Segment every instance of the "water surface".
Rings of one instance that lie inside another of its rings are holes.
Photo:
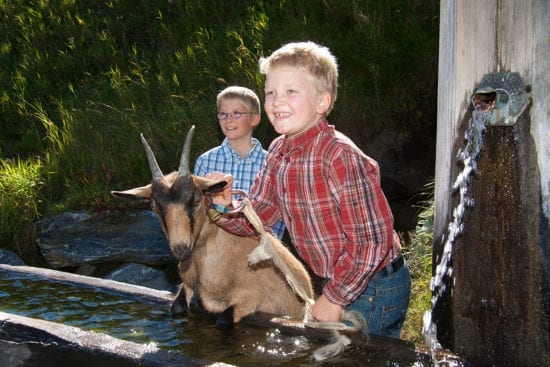
[[[104,333],[117,338],[141,344],[153,344],[159,349],[176,350],[190,357],[228,363],[240,366],[307,366],[320,365],[310,358],[314,350],[325,345],[328,341],[302,335],[286,335],[276,328],[257,328],[239,324],[229,329],[216,326],[214,318],[208,315],[194,315],[178,318],[173,317],[166,306],[139,296],[131,297],[89,286],[83,286],[56,280],[47,279],[31,274],[0,271],[0,311],[77,327],[87,331]],[[370,366],[431,366],[424,356],[407,353],[404,361],[402,351],[396,353],[390,349],[372,350],[352,346],[347,349],[342,356],[321,365]]]

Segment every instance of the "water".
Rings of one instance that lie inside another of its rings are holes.
[[[475,205],[474,199],[468,195],[468,188],[472,177],[476,174],[477,168],[476,160],[481,151],[483,142],[483,133],[485,129],[485,125],[491,114],[492,106],[482,103],[478,103],[475,107],[468,127],[465,133],[465,138],[467,142],[466,147],[458,152],[457,158],[463,165],[463,169],[458,175],[453,185],[453,190],[457,191],[459,196],[457,204],[453,210],[453,218],[448,227],[447,236],[444,242],[442,253],[437,264],[435,273],[431,280],[430,288],[432,292],[431,311],[427,311],[424,315],[423,322],[423,335],[430,349],[434,361],[434,365],[439,366],[440,364],[435,356],[442,347],[437,338],[437,328],[432,318],[432,312],[436,306],[446,289],[446,279],[452,279],[453,269],[450,263],[453,245],[457,237],[462,233],[464,216],[466,209]]]
[[[275,328],[257,328],[239,324],[230,329],[217,327],[213,318],[205,315],[193,315],[182,318],[171,317],[166,305],[139,297],[131,297],[89,286],[78,285],[45,278],[31,274],[4,271],[0,270],[0,311],[23,316],[55,322],[77,327],[87,331],[104,333],[117,338],[166,350],[179,351],[186,356],[242,366],[305,366],[322,365],[311,360],[312,351],[326,344],[327,340],[301,335],[288,335]],[[361,366],[366,363],[370,366],[432,366],[429,356],[394,342],[387,342],[382,346],[374,344],[370,347],[351,346],[339,357],[325,365]]]

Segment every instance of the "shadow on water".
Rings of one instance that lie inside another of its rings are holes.
[[[311,359],[312,351],[327,344],[326,334],[320,334],[282,325],[249,322],[238,324],[231,328],[219,328],[212,316],[195,314],[180,318],[173,318],[169,312],[170,292],[162,292],[160,298],[148,297],[146,288],[138,287],[143,294],[125,294],[103,285],[104,280],[80,276],[87,284],[62,280],[63,276],[55,279],[34,273],[29,273],[16,269],[29,268],[0,265],[0,313],[23,316],[78,328],[86,332],[100,333],[138,345],[137,349],[161,351],[172,355],[176,354],[202,361],[213,361],[242,366],[311,366],[315,365],[372,366],[432,366],[431,357],[425,352],[415,349],[414,345],[398,340],[372,336],[364,339],[353,339],[352,345],[340,356],[321,363]],[[0,340],[10,339],[9,332],[5,322],[0,321]],[[118,283],[110,281],[111,285]],[[62,273],[50,271],[54,274]]]

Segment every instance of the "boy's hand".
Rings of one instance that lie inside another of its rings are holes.
[[[311,310],[312,316],[315,320],[320,321],[333,321],[335,322],[340,321],[342,310],[342,306],[331,303],[323,294],[316,301],[313,305]]]
[[[232,203],[232,196],[231,192],[233,183],[233,177],[232,175],[219,172],[213,172],[205,174],[205,178],[217,181],[226,181],[227,183],[224,189],[218,193],[212,194],[212,200],[214,204],[224,206],[230,208]]]

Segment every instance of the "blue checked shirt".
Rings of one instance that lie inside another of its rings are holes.
[[[253,147],[246,157],[241,159],[237,152],[230,146],[227,138],[225,138],[220,146],[213,148],[199,156],[195,162],[194,171],[194,175],[201,176],[215,171],[230,174],[234,177],[233,188],[249,192],[253,182],[258,172],[262,168],[267,152],[262,148],[261,144],[256,138],[252,138]],[[285,229],[284,222],[280,221],[272,229],[273,233],[279,237],[277,238],[282,238]]]

